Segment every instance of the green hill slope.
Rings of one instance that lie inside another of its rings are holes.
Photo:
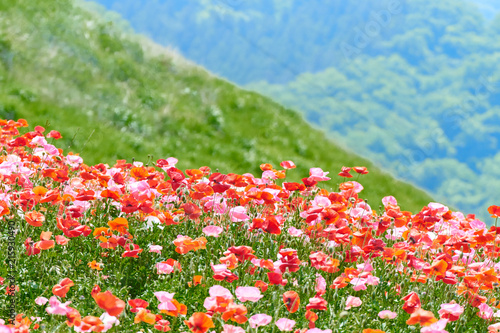
[[[307,176],[309,167],[319,167],[336,174],[342,166],[366,165],[372,172],[362,180],[367,189],[365,195],[374,204],[378,204],[384,195],[396,195],[404,209],[418,210],[432,199],[425,193],[382,172],[367,161],[343,150],[327,139],[322,132],[311,128],[297,113],[253,92],[245,91],[192,65],[173,53],[138,37],[129,35],[98,16],[66,0],[51,1],[37,0],[5,0],[0,3],[0,89],[0,116],[10,118],[26,118],[32,126],[39,124],[47,128],[60,130],[64,138],[57,143],[59,147],[81,154],[88,163],[109,162],[120,159],[147,161],[150,155],[152,160],[173,156],[179,158],[179,168],[190,168],[208,165],[223,172],[250,172],[260,175],[259,164],[267,162],[276,165],[283,160],[293,160],[299,168],[290,174],[294,180]],[[342,179],[334,175],[328,186],[335,187]]]

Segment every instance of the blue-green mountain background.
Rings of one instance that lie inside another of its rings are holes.
[[[485,218],[487,206],[500,203],[500,146],[500,2],[493,0],[384,0],[380,1],[304,0],[190,0],[183,1],[149,0],[97,0],[101,5],[122,15],[134,30],[178,51],[191,60],[240,85],[267,95],[302,112],[308,121],[327,132],[337,143],[371,159],[400,178],[411,182],[429,191],[434,197],[467,213],[478,213]]]

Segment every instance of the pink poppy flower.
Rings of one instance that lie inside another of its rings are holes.
[[[317,294],[317,295],[321,295],[325,294],[326,290],[326,285],[327,285],[326,281],[322,276],[321,274],[316,274],[316,281],[315,290]]]
[[[222,234],[223,229],[222,227],[210,225],[204,228],[203,228],[202,232],[207,236],[209,236],[218,237],[221,232]]]
[[[12,328],[2,324],[0,324],[0,333],[15,333],[14,328]]]
[[[421,333],[450,333],[444,329],[449,321],[445,319],[440,319],[440,320],[428,326],[421,328]]]
[[[484,303],[483,303],[478,307],[480,311],[478,312],[477,313],[478,316],[484,319],[491,319],[493,316],[493,310],[488,304]]]
[[[390,205],[395,206],[397,206],[397,200],[392,196],[387,196],[382,199],[382,202],[385,207],[386,206]]]
[[[289,229],[288,227],[288,233],[292,236],[296,237],[300,237],[303,233],[301,230],[294,227],[290,227]]]
[[[272,317],[266,314],[256,314],[249,318],[249,321],[248,319],[251,328],[256,328],[261,326],[265,326],[269,324],[271,322],[272,318]]]
[[[296,166],[293,161],[287,160],[289,161],[282,161],[279,165],[285,169],[292,169],[296,168]]]
[[[149,252],[153,252],[159,254],[161,254],[161,250],[162,252],[163,247],[159,245],[150,245],[149,248]]]
[[[394,319],[397,315],[398,314],[389,310],[383,310],[378,313],[378,316],[382,319]]]
[[[353,289],[356,291],[363,290],[366,290],[367,289],[366,284],[367,280],[363,278],[355,278],[350,281],[350,284],[354,285]]]
[[[316,181],[327,181],[331,179],[332,178],[326,177],[329,173],[330,172],[325,172],[320,168],[311,168],[310,171],[310,175],[309,179]]]
[[[158,309],[162,310],[173,311],[177,310],[177,309],[176,305],[172,302],[174,297],[175,293],[170,293],[162,291],[158,292],[155,292],[154,294],[160,302],[159,306],[158,304]]]
[[[67,306],[72,302],[70,301],[66,301],[68,302],[63,303],[58,300],[56,296],[52,296],[49,300],[49,302],[50,306],[46,308],[47,313],[52,314],[61,315],[65,315],[71,311],[71,310],[72,309]]]
[[[230,216],[232,222],[240,222],[245,221],[250,219],[250,218],[246,213],[246,208],[242,206],[236,206],[238,207],[231,208],[229,212],[229,216]]]
[[[345,309],[347,310],[353,307],[358,307],[362,305],[362,302],[360,298],[351,296],[348,296],[346,301],[346,305]]]
[[[496,324],[489,325],[488,328],[488,333],[500,333],[500,323],[496,323]]]
[[[245,333],[244,329],[240,327],[235,326],[226,324],[226,325],[223,326],[223,331],[220,332],[222,333]]]
[[[169,274],[173,272],[174,268],[173,266],[169,265],[166,263],[160,262],[155,265],[158,274]]]
[[[42,297],[37,297],[35,300],[35,302],[36,304],[42,306],[40,305],[45,305],[49,300],[47,298],[40,296]]]
[[[235,293],[237,298],[242,302],[249,301],[253,302],[257,302],[259,300],[264,296],[262,295],[261,294],[260,289],[255,287],[237,287]]]
[[[276,326],[281,330],[279,331],[292,331],[296,323],[294,320],[292,320],[285,318],[281,318],[275,322]]]
[[[322,330],[318,328],[311,328],[313,329],[309,329],[305,332],[308,333],[332,333],[332,330],[330,329]]]
[[[223,297],[227,299],[233,299],[233,296],[229,290],[219,285],[215,285],[209,288],[209,295],[212,297]]]
[[[460,316],[464,311],[464,306],[463,308],[460,304],[454,303],[443,303],[442,305],[441,303],[441,308],[438,312],[439,316],[443,319],[447,319],[449,321],[454,321],[458,320]]]

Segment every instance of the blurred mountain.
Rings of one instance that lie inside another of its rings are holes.
[[[310,122],[326,130],[329,135],[344,146],[370,158],[404,179],[424,187],[437,197],[467,212],[482,212],[482,217],[487,217],[486,206],[499,203],[500,167],[499,141],[500,137],[500,72],[497,65],[500,59],[500,2],[493,0],[389,0],[385,1],[299,0],[195,0],[177,1],[153,0],[140,2],[129,0],[98,0],[106,7],[123,15],[137,31],[173,48],[216,73],[276,99],[288,106],[300,109]]]
[[[11,0],[0,2],[0,111],[0,118],[27,119],[32,128],[36,125],[61,131],[63,138],[55,143],[58,147],[81,154],[87,163],[113,163],[118,159],[137,160],[152,164],[159,158],[172,156],[179,159],[178,167],[184,169],[209,165],[213,171],[241,173],[250,172],[257,176],[261,176],[260,163],[271,163],[278,168],[282,160],[294,160],[298,169],[289,171],[289,179],[297,181],[308,176],[310,167],[319,167],[331,172],[332,180],[324,185],[330,189],[343,180],[336,175],[343,165],[366,165],[371,173],[362,179],[366,189],[365,194],[375,209],[384,195],[396,195],[404,208],[418,211],[432,199],[428,195],[412,186],[396,180],[367,161],[338,147],[320,131],[312,128],[298,114],[254,92],[245,91],[191,63],[172,51],[160,46],[145,38],[131,33],[130,27],[115,14],[106,12],[90,3],[74,3],[69,0]]]

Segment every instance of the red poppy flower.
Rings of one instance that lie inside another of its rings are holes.
[[[288,311],[291,313],[298,311],[300,304],[300,298],[297,292],[293,291],[288,291],[283,294],[283,301]]]

